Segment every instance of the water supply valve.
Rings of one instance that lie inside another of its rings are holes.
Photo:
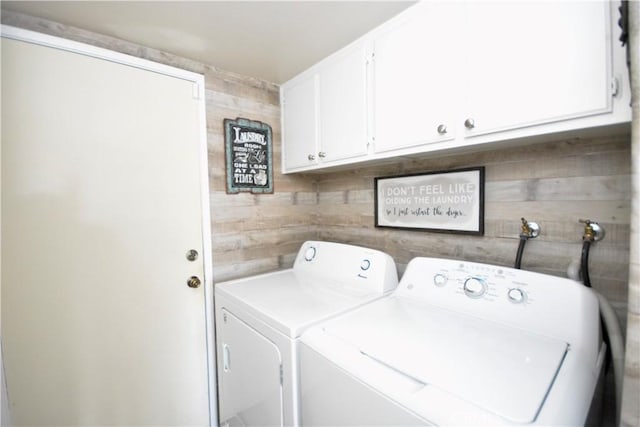
[[[521,218],[522,223],[521,228],[521,232],[520,236],[527,238],[535,238],[539,236],[540,232],[540,227],[537,223],[533,222],[528,222],[525,218]]]
[[[599,241],[603,239],[605,235],[605,230],[596,222],[588,219],[584,220],[579,218],[579,222],[585,224],[584,232],[583,237],[583,241]]]
[[[538,237],[540,233],[540,227],[537,223],[533,222],[528,222],[525,218],[521,218],[522,225],[521,226],[520,241],[518,247],[514,268],[520,269],[522,257],[525,245],[528,239]]]

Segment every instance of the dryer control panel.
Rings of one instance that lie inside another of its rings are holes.
[[[322,241],[307,241],[301,247],[296,258],[293,269],[297,273],[325,279],[368,291],[384,293],[396,289],[398,282],[398,277],[395,263],[389,255],[383,252],[373,249],[352,245]]]
[[[500,266],[456,260],[420,257],[410,261],[397,289],[393,295],[417,300],[484,319],[505,323],[575,343],[575,335],[586,335],[585,331],[598,330],[599,314],[597,298],[591,290],[579,283],[570,279]]]

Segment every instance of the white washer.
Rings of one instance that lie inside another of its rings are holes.
[[[304,426],[353,425],[584,425],[602,369],[605,347],[601,340],[598,301],[591,290],[572,280],[503,267],[435,258],[415,258],[409,264],[396,291],[389,296],[310,329],[303,337],[300,345],[302,421]]]
[[[297,350],[299,337],[310,326],[380,298],[395,289],[398,283],[397,271],[393,259],[383,252],[361,247],[329,242],[310,241],[304,243],[300,249],[292,269],[285,270],[217,284],[215,288],[216,332],[218,367],[219,411],[221,425],[263,426],[286,425],[299,425],[298,376]]]

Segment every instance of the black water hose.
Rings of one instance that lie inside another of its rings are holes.
[[[515,268],[520,270],[521,266],[522,257],[525,245],[529,237],[525,235],[520,235],[520,240],[519,245],[517,251],[514,267]]]
[[[589,260],[589,253],[591,242],[589,239],[585,239],[583,243],[582,249],[581,260],[581,275],[584,285],[591,288],[591,284],[589,274],[588,264]]]

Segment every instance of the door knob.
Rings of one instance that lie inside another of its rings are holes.
[[[200,279],[196,276],[191,276],[189,280],[187,281],[187,285],[191,288],[196,288],[200,287],[201,283]]]
[[[441,135],[443,135],[447,133],[447,128],[444,124],[440,124],[437,128],[437,132]]]

